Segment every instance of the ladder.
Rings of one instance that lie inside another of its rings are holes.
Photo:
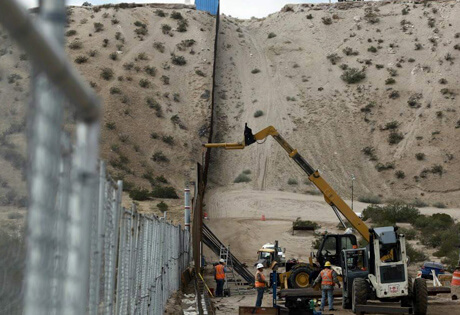
[[[232,256],[230,252],[230,246],[227,246],[221,245],[220,250],[220,258],[224,260],[225,261],[225,265],[230,269],[225,278],[224,286],[229,292],[230,294],[229,281],[227,280],[231,279],[231,283],[232,282],[236,284],[236,279],[234,271],[233,261]],[[237,284],[237,291],[239,295],[239,287]]]

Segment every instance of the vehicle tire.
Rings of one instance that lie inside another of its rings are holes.
[[[342,308],[345,309],[351,309],[352,307],[352,302],[350,298],[349,297],[347,298],[342,298]]]
[[[291,274],[289,278],[289,288],[305,288],[310,286],[311,284],[315,279],[312,279],[312,275],[314,271],[310,266],[304,265],[306,266],[300,266],[296,267],[294,266],[291,270]]]
[[[401,301],[401,306],[404,307],[411,307],[413,303],[412,304],[413,298],[413,284],[412,277],[410,276],[408,276],[408,294],[407,296],[402,298]]]
[[[352,308],[353,312],[356,312],[356,305],[365,305],[367,304],[368,284],[366,280],[362,278],[357,278],[353,280],[352,291]]]
[[[428,293],[426,280],[421,278],[416,278],[414,282],[413,291],[413,300],[414,314],[417,315],[426,315],[427,313],[428,301]]]

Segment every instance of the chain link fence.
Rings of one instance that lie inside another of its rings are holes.
[[[106,173],[105,162],[99,162],[99,132],[102,113],[98,97],[74,69],[64,52],[65,0],[42,0],[38,18],[34,18],[15,0],[0,0],[0,22],[30,58],[32,66],[30,107],[27,119],[27,172],[26,170],[28,203],[26,235],[9,235],[0,230],[0,310],[1,314],[49,315],[56,314],[76,315],[89,314],[163,314],[166,301],[174,290],[179,290],[182,272],[189,264],[189,233],[161,218],[139,213],[133,205],[129,210],[122,207],[122,181],[114,182]],[[3,146],[8,143],[3,139]]]

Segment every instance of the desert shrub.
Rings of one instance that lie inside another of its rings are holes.
[[[394,130],[398,128],[399,126],[399,122],[395,120],[389,122],[388,121],[382,129],[383,130]]]
[[[164,43],[158,42],[154,42],[153,45],[153,47],[159,51],[159,52],[164,53],[165,49]]]
[[[404,135],[401,132],[391,131],[388,137],[388,141],[390,145],[397,144],[403,140],[404,139]]]
[[[171,58],[171,62],[175,65],[179,65],[181,66],[186,64],[186,59],[182,56],[177,56],[173,54],[172,54]]]
[[[247,175],[243,173],[239,174],[234,180],[234,183],[246,183],[251,181],[251,178]]]
[[[246,175],[247,175],[251,174],[251,170],[247,169],[245,169],[245,171],[244,169],[242,173]]]
[[[16,212],[11,212],[9,213],[8,213],[7,217],[9,218],[7,219],[13,220],[22,219],[23,217],[24,216],[20,213]]]
[[[341,58],[337,53],[327,54],[327,58],[334,66]]]
[[[363,112],[366,113],[370,113],[372,110],[376,105],[377,104],[373,101],[369,103],[360,109],[362,113]]]
[[[254,116],[255,118],[263,116],[264,112],[261,110],[257,110],[254,114]]]
[[[166,17],[166,15],[164,11],[160,9],[157,9],[155,12],[156,15],[160,17]]]
[[[396,82],[397,81],[393,78],[388,78],[385,80],[385,84],[388,85],[395,84]]]
[[[405,174],[404,171],[399,170],[395,172],[395,174],[396,178],[400,179],[404,179],[405,178]]]
[[[443,167],[442,165],[436,164],[432,166],[430,170],[431,172],[431,173],[440,175],[441,177],[443,173],[444,172]]]
[[[411,263],[412,262],[420,262],[424,261],[428,259],[428,256],[422,251],[414,248],[410,243],[406,242],[406,249],[407,255],[409,258]]]
[[[360,70],[356,68],[351,68],[349,69],[344,71],[342,75],[341,74],[341,79],[349,84],[357,83],[363,80],[366,76],[364,70]]]
[[[299,227],[310,227],[314,229],[315,230],[321,227],[320,225],[315,222],[308,220],[301,220],[301,218],[299,217],[293,222],[293,226],[294,228]]]
[[[170,16],[172,19],[181,20],[183,19],[183,17],[180,12],[174,11],[172,11]]]
[[[156,151],[152,156],[151,160],[152,159],[155,162],[169,162],[169,159],[164,155],[162,151]]]
[[[382,201],[380,197],[375,195],[367,195],[363,196],[360,196],[358,199],[358,201],[365,203],[376,204],[380,204]]]
[[[375,152],[375,148],[371,146],[367,146],[362,149],[362,152],[366,155],[370,157],[368,158],[372,161],[376,161],[377,159],[376,153]]]
[[[399,98],[400,96],[399,91],[395,90],[394,90],[389,94],[389,98],[394,99]]]
[[[372,46],[368,48],[368,51],[374,53],[376,53],[378,50],[376,47]]]
[[[110,90],[110,94],[120,94],[122,93],[120,88],[116,87],[111,87]]]
[[[133,31],[138,35],[140,35],[144,36],[148,34],[148,29],[146,28],[137,28]]]
[[[141,88],[146,88],[150,87],[151,84],[149,80],[145,79],[141,79],[139,82],[139,86],[143,87]]]
[[[406,8],[403,8],[401,12],[402,15],[406,15],[409,14],[409,10],[406,6]]]
[[[390,169],[394,169],[394,163],[390,162],[386,162],[388,163],[377,163],[375,166],[375,167],[378,172],[385,171]]]
[[[420,215],[420,213],[418,209],[411,205],[406,204],[402,202],[393,202],[389,204],[384,206],[376,205],[371,205],[365,208],[362,213],[364,221],[371,219],[373,223],[381,225],[396,225],[396,223],[415,223]]]
[[[169,33],[171,30],[172,29],[170,25],[166,24],[162,24],[161,28],[164,35],[165,34],[169,34]]]
[[[177,31],[180,32],[185,32],[187,31],[188,21],[185,19],[181,20],[179,20],[178,23]]]
[[[94,26],[95,32],[100,32],[104,30],[104,25],[102,23],[96,22],[95,21]]]
[[[97,54],[98,53],[97,50],[90,50],[89,49],[88,54],[90,57],[95,57]]]
[[[191,47],[195,44],[195,40],[191,39],[186,39],[188,40],[183,40],[178,44],[175,46],[181,51],[185,51],[187,47],[188,48]]]
[[[313,19],[313,15],[311,14],[309,14],[305,17],[308,19]]]
[[[114,74],[113,70],[110,68],[105,67],[105,68],[102,69],[101,72],[100,76],[105,80],[109,80],[113,78]]]
[[[201,70],[199,69],[195,71],[196,74],[203,77],[206,77],[206,74]]]
[[[150,193],[147,189],[139,188],[133,188],[129,193],[129,197],[134,200],[139,201],[144,201],[149,199],[150,197]]]
[[[415,43],[415,50],[421,50],[423,47],[424,46],[420,43]]]
[[[261,70],[257,68],[256,68],[251,71],[252,74],[256,74],[261,72]]]
[[[158,176],[155,178],[156,181],[162,183],[167,184],[168,182],[168,180],[162,175]]]
[[[144,71],[151,76],[155,77],[154,76],[156,75],[156,71],[157,71],[155,67],[151,66],[146,66],[145,68],[144,66]]]
[[[168,205],[162,201],[161,202],[157,204],[157,208],[162,212],[164,212],[168,210]]]
[[[350,56],[355,56],[359,54],[359,52],[358,51],[354,51],[351,47],[347,47],[342,50],[345,55]]]
[[[123,64],[123,68],[126,70],[130,70],[134,67],[134,63],[132,62],[128,62],[130,63],[125,63]]]
[[[73,36],[77,34],[77,31],[75,30],[69,30],[65,33],[65,37],[66,36],[68,37]]]
[[[416,238],[417,232],[415,229],[411,228],[405,228],[399,227],[398,232],[404,234],[406,239],[409,240],[414,240]]]
[[[118,54],[117,52],[113,52],[109,55],[110,59],[114,60],[114,61],[118,59]]]
[[[433,202],[433,207],[444,209],[442,208],[446,208],[446,205],[444,203],[440,202],[435,202],[434,204]]]
[[[74,59],[75,63],[79,64],[86,63],[88,61],[88,57],[81,55],[77,57],[76,57],[75,61]]]
[[[384,65],[380,64],[377,64],[375,65],[377,69],[381,69],[384,68]]]
[[[74,50],[81,49],[83,47],[83,43],[82,42],[78,40],[75,40],[71,42],[68,46],[69,48]]]
[[[427,207],[428,205],[427,203],[417,198],[411,203],[409,203],[415,207],[420,208]]]
[[[398,74],[396,69],[392,68],[387,68],[387,70],[392,77],[398,76],[396,75]]]
[[[159,79],[163,82],[164,85],[169,85],[170,83],[170,78],[168,76],[164,75]]]
[[[273,38],[277,36],[274,32],[270,32],[268,35],[269,40],[270,39]]]
[[[322,17],[322,20],[323,24],[327,25],[331,25],[332,23],[332,19],[329,17]]]
[[[111,21],[112,25],[114,25],[119,24],[119,20],[115,18],[112,18]]]
[[[146,53],[144,52],[142,52],[138,54],[137,58],[138,60],[142,60],[144,61],[149,60],[149,59]]]
[[[163,136],[162,139],[163,142],[169,144],[169,145],[173,145],[175,144],[174,139],[174,137],[172,136]]]
[[[155,187],[154,187],[151,193],[151,196],[155,198],[178,199],[179,198],[174,188],[169,186],[163,187],[165,186],[157,186]]]
[[[298,185],[298,181],[294,178],[289,178],[287,183],[290,185]]]

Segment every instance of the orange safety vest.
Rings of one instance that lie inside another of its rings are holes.
[[[333,271],[330,269],[325,269],[320,272],[322,280],[321,285],[333,285]]]
[[[255,286],[256,288],[265,287],[265,275],[261,272],[259,270],[256,272],[255,281]],[[260,274],[262,282],[258,281],[258,274]]]
[[[225,274],[224,265],[220,264],[215,267],[216,273],[216,277],[215,275],[216,280],[224,280],[225,278]]]

